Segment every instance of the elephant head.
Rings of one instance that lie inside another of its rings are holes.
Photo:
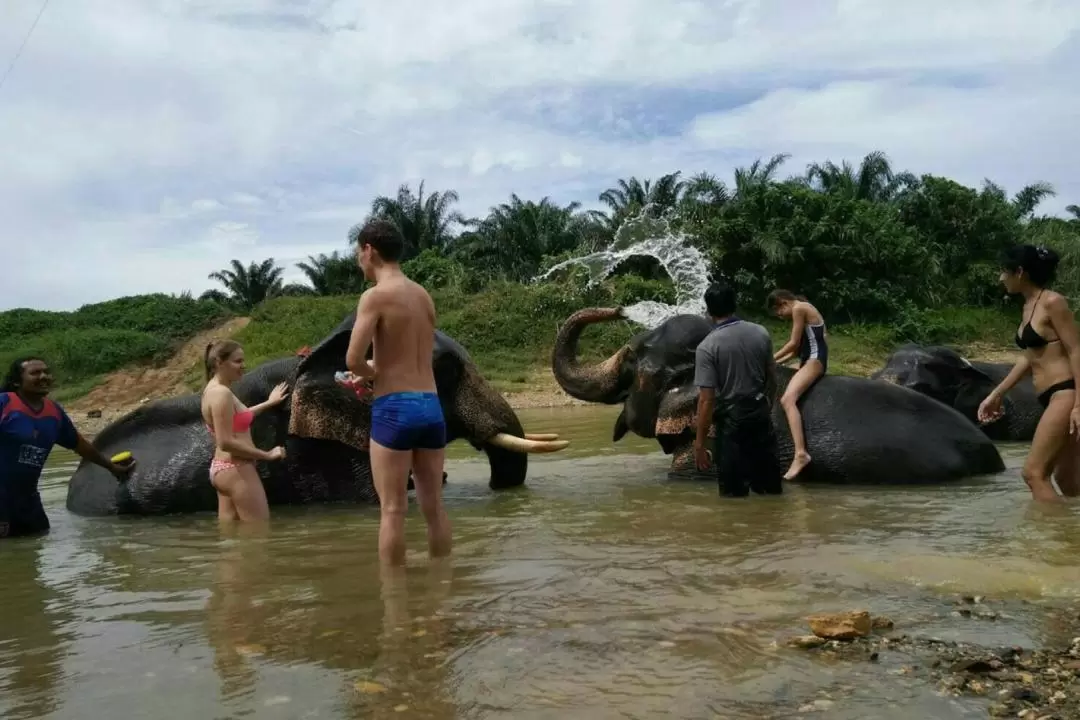
[[[557,383],[571,396],[587,401],[609,404],[623,403],[623,410],[616,421],[613,440],[618,441],[629,431],[646,438],[656,438],[666,453],[670,453],[686,444],[679,436],[691,429],[696,392],[693,386],[695,349],[712,329],[712,323],[701,315],[676,315],[657,328],[636,334],[609,358],[594,365],[582,365],[578,359],[578,339],[588,324],[624,318],[621,308],[587,308],[572,314],[559,330],[553,351],[552,366]]]
[[[901,347],[888,357],[884,367],[871,375],[872,379],[890,382],[916,391],[954,408],[973,422],[977,422],[977,411],[980,404],[1004,376],[993,377],[986,367],[976,365],[949,348],[940,346],[921,346],[910,344]],[[1005,427],[1003,418],[983,428],[993,437],[997,429]],[[1007,397],[1002,404],[1007,416],[1012,413],[1012,401]]]
[[[355,316],[351,314],[302,360],[296,370],[288,429],[290,440],[289,457],[296,457],[296,472],[309,476],[303,485],[330,483],[338,470],[354,473],[367,466],[371,421],[371,395],[358,396],[335,381],[334,373],[345,370],[345,357]],[[523,485],[526,476],[528,454],[559,451],[569,444],[553,435],[526,435],[517,416],[504,398],[482,376],[463,347],[444,333],[436,331],[432,363],[447,428],[447,440],[464,439],[487,454],[491,469],[489,485],[493,490]]]

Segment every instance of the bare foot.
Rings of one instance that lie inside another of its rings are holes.
[[[811,457],[807,452],[796,453],[796,454],[787,472],[784,476],[784,481],[790,481],[796,477],[811,461]]]

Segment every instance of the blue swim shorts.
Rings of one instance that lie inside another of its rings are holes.
[[[430,392],[398,392],[381,396],[375,399],[372,406],[372,417],[371,438],[381,446],[396,450],[428,449],[432,450],[444,448],[446,444],[446,426],[438,395]]]

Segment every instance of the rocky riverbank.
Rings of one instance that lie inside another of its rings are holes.
[[[933,683],[942,695],[977,697],[986,699],[988,717],[1036,720],[1075,720],[1080,717],[1080,611],[1060,609],[1053,611],[1055,624],[1072,637],[1046,648],[996,647],[905,633],[890,619],[861,611],[810,616],[807,620],[812,634],[793,637],[786,641],[788,646],[831,660],[900,664],[893,672]],[[958,618],[976,618],[992,621],[1000,614],[979,597],[967,596],[957,599],[952,615]],[[824,710],[831,701],[818,700],[801,708],[804,713]]]

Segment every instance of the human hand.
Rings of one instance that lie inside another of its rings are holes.
[[[269,451],[269,461],[276,461],[283,460],[286,456],[285,448],[282,446],[277,446]]]
[[[134,458],[130,458],[119,463],[111,463],[109,470],[119,482],[123,482],[127,480],[131,472],[136,467],[136,462]]]
[[[695,463],[698,470],[705,471],[709,469],[711,464],[711,453],[704,447],[695,447]]]
[[[280,404],[282,402],[287,398],[289,392],[287,382],[282,382],[273,388],[270,393],[268,398],[268,402],[274,405]]]
[[[1075,407],[1075,405],[1070,414],[1069,422],[1070,430],[1069,428],[1070,435],[1073,435],[1075,439],[1080,440],[1080,407]]]
[[[992,393],[984,399],[977,410],[977,418],[980,423],[987,424],[996,421],[1003,415],[1003,411],[1001,407],[1002,401],[1001,397]]]

